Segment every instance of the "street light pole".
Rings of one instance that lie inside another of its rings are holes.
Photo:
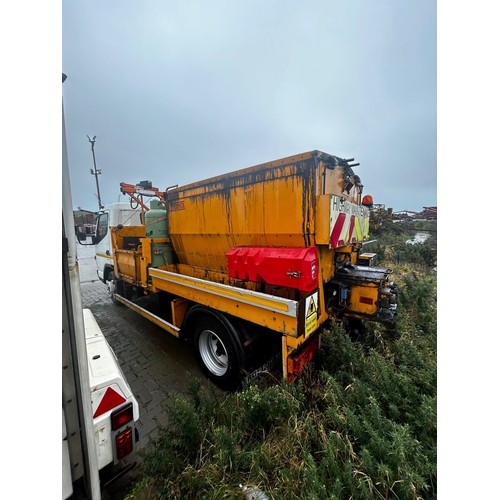
[[[95,135],[92,139],[87,135],[88,140],[91,144],[91,148],[93,157],[94,169],[90,169],[91,173],[91,174],[95,176],[97,192],[98,199],[99,209],[103,209],[105,207],[104,206],[101,201],[99,186],[98,177],[101,173],[101,170],[96,168],[96,164],[95,153],[94,148],[96,140],[96,136]]]

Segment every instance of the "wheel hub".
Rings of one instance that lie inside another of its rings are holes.
[[[228,371],[228,357],[226,349],[222,341],[217,334],[210,330],[205,330],[201,332],[199,339],[199,352],[204,363],[210,372],[217,376],[222,376]]]

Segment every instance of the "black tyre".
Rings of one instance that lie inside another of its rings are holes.
[[[237,332],[231,323],[225,318],[219,315],[207,313],[197,317],[194,329],[193,341],[197,358],[204,373],[220,388],[226,390],[235,390],[241,382],[244,372],[244,360],[243,349]]]

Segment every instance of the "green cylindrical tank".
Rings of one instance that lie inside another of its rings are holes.
[[[167,217],[165,208],[165,204],[159,200],[152,200],[150,203],[150,210],[145,213],[146,238],[168,238]]]
[[[150,203],[150,210],[145,213],[145,219],[146,237],[155,240],[169,238],[167,219],[167,215],[164,202],[157,200],[152,200]],[[172,248],[170,242],[157,242],[153,241],[151,245],[152,257],[151,267],[157,267],[163,265],[172,264],[174,261]]]

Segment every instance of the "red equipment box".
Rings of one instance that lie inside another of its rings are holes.
[[[229,277],[293,288],[308,292],[315,290],[318,286],[318,261],[316,248],[312,246],[306,248],[284,247],[237,247],[226,252],[228,263]]]

